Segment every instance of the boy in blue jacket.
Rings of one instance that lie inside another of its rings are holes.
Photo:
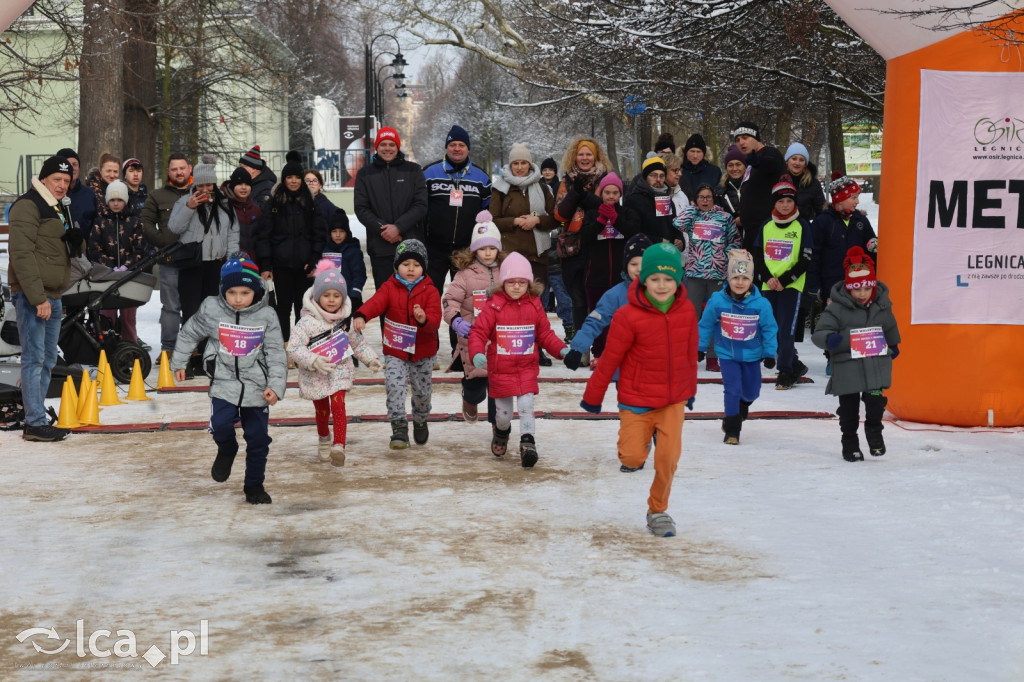
[[[626,304],[629,286],[640,272],[644,250],[651,246],[651,242],[647,236],[641,233],[633,236],[628,240],[624,248],[622,281],[603,294],[592,312],[588,315],[583,324],[571,339],[570,349],[563,360],[567,368],[574,371],[580,366],[583,354],[589,350],[596,340],[610,325],[615,311]]]
[[[722,427],[725,434],[724,443],[738,446],[743,421],[747,418],[750,405],[759,397],[761,386],[760,363],[769,369],[775,368],[778,328],[770,303],[753,286],[754,261],[747,250],[734,249],[728,253],[727,283],[709,299],[699,324],[698,361],[704,360],[707,349],[712,340],[720,361],[724,391],[724,417]]]

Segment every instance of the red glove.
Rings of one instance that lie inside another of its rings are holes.
[[[599,218],[606,224],[614,224],[617,219],[618,214],[614,204],[602,203],[598,211]]]

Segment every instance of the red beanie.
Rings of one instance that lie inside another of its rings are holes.
[[[383,127],[379,129],[374,142],[374,149],[376,150],[382,140],[393,140],[400,151],[401,148],[401,142],[398,134],[395,129],[388,127]]]
[[[831,173],[831,181],[828,188],[833,204],[839,203],[861,192],[861,189],[857,182],[837,170]]]
[[[877,287],[877,281],[874,261],[858,245],[849,249],[843,263],[845,275],[845,288],[849,290],[873,287]]]

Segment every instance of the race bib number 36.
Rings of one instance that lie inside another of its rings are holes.
[[[697,240],[708,241],[714,241],[720,239],[723,233],[722,226],[713,222],[705,221],[698,221],[694,223],[693,234],[693,238]]]
[[[347,334],[343,330],[339,329],[333,333],[333,334],[310,345],[309,350],[314,353],[324,357],[331,362],[334,363],[349,357],[353,354]]]
[[[794,241],[769,239],[765,244],[765,256],[767,260],[774,261],[789,261],[792,255],[794,248]]]
[[[242,326],[225,323],[220,323],[218,333],[219,340],[223,349],[232,356],[239,357],[247,356],[257,350],[263,342],[265,330],[263,326],[257,327]]]
[[[497,355],[528,355],[535,353],[535,331],[532,325],[515,326],[511,325],[497,325],[495,329],[496,337]]]
[[[877,327],[851,329],[850,336],[851,357],[857,359],[880,356],[886,353],[888,349],[882,328]]]
[[[724,338],[734,341],[747,341],[752,339],[756,336],[758,329],[759,315],[747,315],[728,313],[723,313],[720,322],[721,333]]]
[[[411,325],[400,324],[389,319],[385,318],[383,334],[383,339],[384,345],[393,349],[404,352],[415,353],[415,344],[417,328]]]

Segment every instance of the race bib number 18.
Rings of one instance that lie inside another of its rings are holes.
[[[218,338],[223,349],[232,356],[239,357],[247,356],[257,350],[263,342],[265,327],[254,327],[235,325],[227,323],[220,323],[218,333]]]

